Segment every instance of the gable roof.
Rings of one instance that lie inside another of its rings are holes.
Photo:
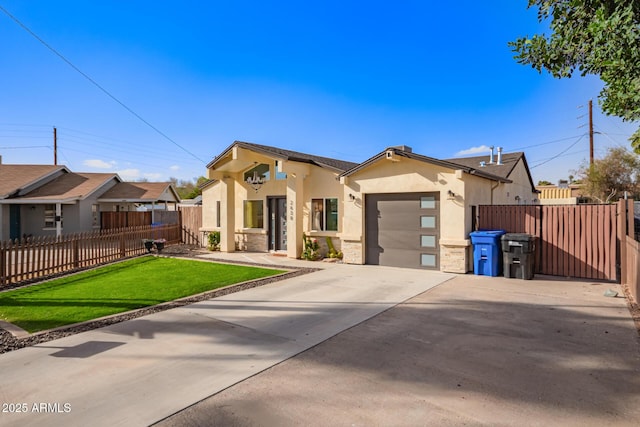
[[[488,163],[488,156],[478,156],[461,158],[449,159],[450,162],[463,165],[467,167],[479,169],[500,177],[508,178],[515,168],[519,161],[522,161],[527,172],[529,181],[531,185],[532,191],[535,191],[535,186],[533,182],[524,152],[514,152],[512,153],[502,153],[501,166],[494,162],[495,163]],[[481,166],[481,162],[485,163],[484,167]]]
[[[524,153],[520,152],[516,152],[512,153],[502,153],[502,162],[499,166],[497,163],[488,163],[488,156],[479,156],[447,159],[447,161],[465,166],[471,168],[486,170],[487,173],[506,178],[509,176]],[[483,161],[485,166],[480,166]]]
[[[148,203],[155,202],[162,202],[166,201],[171,202],[180,201],[180,198],[170,182],[120,182],[104,193],[99,199],[101,201],[111,201],[144,202]],[[174,197],[170,198],[165,197],[167,191]]]
[[[8,199],[12,203],[56,202],[72,202],[83,199],[100,190],[111,180],[119,180],[116,174],[110,173],[76,173],[71,172],[65,173],[25,194],[20,196]]]
[[[60,171],[70,172],[66,167],[57,165],[39,165],[5,164],[0,164],[0,199],[7,198],[23,189],[35,184],[40,181]]]
[[[494,174],[479,168],[474,168],[449,160],[442,160],[418,154],[396,147],[390,147],[369,159],[342,173],[340,177],[350,176],[360,171],[382,159],[386,158],[388,152],[392,151],[394,156],[403,157],[435,165],[454,170],[462,170],[467,173],[477,176],[495,181],[506,183],[512,182],[508,177]]]
[[[284,160],[312,164],[321,167],[331,169],[337,172],[343,172],[356,166],[357,163],[319,156],[269,146],[240,141],[236,141],[219,155],[212,160],[206,167],[211,168],[217,161],[225,156],[236,146]]]

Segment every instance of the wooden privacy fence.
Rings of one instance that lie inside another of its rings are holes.
[[[178,211],[155,210],[153,211],[144,211],[140,212],[134,211],[108,212],[101,212],[101,228],[104,229],[131,227],[156,224],[177,224],[180,220]]]
[[[181,238],[179,224],[167,225],[133,227],[67,235],[59,238],[51,237],[32,238],[13,241],[0,242],[0,287],[28,280],[32,280],[61,273],[79,270],[129,257],[144,254],[146,250],[143,243],[143,239],[165,239],[168,244],[179,243]]]
[[[630,293],[635,303],[639,303],[640,291],[640,244],[636,239],[635,226],[634,205],[633,201],[629,201],[626,206],[627,216],[626,224],[622,224],[622,230],[623,242],[621,246],[622,272],[622,283],[627,285]]]
[[[101,212],[101,229],[113,229],[151,225],[152,221],[151,211],[140,212],[133,211],[129,212]]]
[[[483,229],[501,229],[511,233],[526,233],[537,237],[535,272],[541,274],[580,278],[620,281],[620,257],[621,227],[626,221],[625,200],[617,204],[605,205],[574,205],[552,206],[543,205],[491,206],[478,206],[478,228]]]
[[[152,216],[152,224],[178,224],[180,221],[180,215],[179,211],[154,210]]]
[[[179,209],[182,227],[182,239],[183,243],[193,245],[204,246],[205,243],[202,238],[204,234],[200,231],[203,222],[202,217],[202,206],[181,206]]]

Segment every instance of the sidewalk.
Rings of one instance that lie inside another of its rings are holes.
[[[0,414],[0,426],[57,426],[80,425],[103,426],[147,426],[258,373],[453,277],[442,273],[379,267],[314,263],[310,266],[324,267],[320,271],[184,307],[163,312],[0,355],[0,399],[6,407]]]

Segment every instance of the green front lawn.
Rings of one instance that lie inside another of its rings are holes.
[[[0,293],[0,319],[16,325],[29,332],[34,332],[85,321],[144,307],[151,306],[241,282],[275,275],[284,272],[279,270],[169,258],[149,257],[142,257],[70,276],[23,288]]]

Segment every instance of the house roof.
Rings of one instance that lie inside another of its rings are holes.
[[[388,152],[392,152],[394,156],[403,157],[423,162],[440,166],[449,169],[457,170],[460,169],[467,173],[495,181],[507,183],[511,182],[507,175],[504,176],[492,173],[494,171],[485,171],[479,168],[470,167],[452,160],[442,160],[418,154],[396,147],[390,147],[380,153],[344,172],[340,176],[350,176],[358,172],[380,160],[386,158]]]
[[[207,169],[213,167],[217,161],[225,156],[236,146],[267,155],[285,160],[313,164],[317,166],[331,169],[338,172],[342,172],[355,167],[357,163],[303,153],[269,146],[240,141],[236,141],[214,159],[207,165]]]
[[[119,180],[116,174],[110,173],[76,173],[71,172],[65,173],[35,189],[23,195],[9,199],[13,203],[56,202],[71,202],[84,199],[100,189],[111,180]]]
[[[62,170],[69,172],[64,166],[54,165],[27,165],[5,164],[0,164],[0,199],[7,198],[25,188]]]
[[[471,168],[484,170],[488,173],[506,178],[508,178],[518,162],[524,155],[522,152],[516,152],[512,153],[502,153],[502,161],[500,165],[496,163],[489,163],[489,156],[479,156],[447,159],[447,161],[465,166]],[[481,166],[482,162],[484,162],[485,166]]]
[[[170,182],[120,182],[99,197],[99,201],[112,201],[143,202],[162,202],[166,201],[171,202],[180,201],[180,198]],[[166,197],[167,192],[174,197]]]
[[[512,153],[503,153],[501,159],[501,165],[488,162],[488,156],[480,156],[460,158],[450,159],[448,161],[466,166],[472,168],[480,169],[488,173],[505,178],[509,177],[520,160],[524,163],[532,189],[535,191],[535,188],[526,159],[524,152],[514,152]],[[482,162],[484,162],[485,166],[481,166]]]

